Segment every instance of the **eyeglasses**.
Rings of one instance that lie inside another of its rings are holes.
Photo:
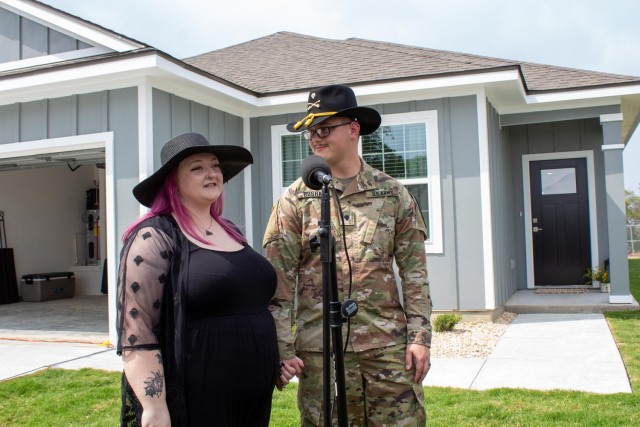
[[[314,135],[320,138],[327,138],[330,134],[332,129],[350,124],[354,121],[348,121],[350,122],[341,123],[336,125],[330,126],[320,127],[314,130],[306,130],[301,132],[304,139],[308,141],[311,140]]]

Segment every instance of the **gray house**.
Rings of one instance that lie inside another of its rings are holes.
[[[173,136],[188,131],[203,133],[211,142],[246,146],[257,162],[227,186],[226,216],[242,226],[251,244],[259,249],[271,206],[282,190],[298,176],[299,166],[310,151],[299,135],[286,132],[285,124],[298,119],[311,87],[340,82],[353,87],[361,105],[375,107],[382,115],[381,131],[360,141],[362,158],[402,180],[418,199],[429,229],[427,255],[435,309],[492,315],[519,289],[583,284],[585,268],[607,264],[612,278],[610,304],[631,303],[626,252],[622,151],[640,120],[640,78],[507,60],[358,39],[331,40],[284,32],[180,61],[152,47],[33,0],[0,0],[0,209],[6,213],[8,245],[14,247],[17,275],[50,271],[74,271],[78,294],[100,294],[102,271],[107,268],[109,294],[115,294],[117,262],[121,234],[143,210],[130,193],[133,186],[158,166],[160,147]],[[87,226],[87,197],[99,187],[98,223]],[[116,302],[110,301],[109,312],[113,320]]]

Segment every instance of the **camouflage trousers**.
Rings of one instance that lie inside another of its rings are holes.
[[[348,352],[345,356],[345,381],[348,421],[349,427],[408,426],[426,426],[423,386],[412,381],[416,370],[406,371],[405,366],[405,344],[383,348],[373,349],[358,353]],[[297,355],[304,361],[305,367],[299,380],[298,405],[301,415],[301,427],[323,426],[323,407],[322,403],[323,377],[323,360],[322,353],[301,352]],[[337,425],[337,409],[334,405],[332,425]],[[334,396],[333,376],[332,372],[331,392]]]

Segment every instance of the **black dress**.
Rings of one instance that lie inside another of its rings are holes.
[[[279,359],[274,321],[266,306],[274,292],[277,280],[275,271],[267,260],[247,246],[236,252],[221,252],[202,249],[188,241],[171,216],[159,215],[143,220],[128,238],[122,250],[118,281],[118,335],[117,352],[159,350],[162,355],[168,408],[173,426],[268,426],[272,392],[279,369]],[[143,409],[123,372],[121,426],[139,426]]]
[[[275,325],[267,306],[275,290],[277,280],[275,271],[267,260],[247,245],[237,252],[226,252],[205,249],[190,243],[189,269],[187,296],[185,345],[185,383],[187,411],[190,426],[268,426],[271,408],[271,402],[275,381],[279,373],[279,358]]]

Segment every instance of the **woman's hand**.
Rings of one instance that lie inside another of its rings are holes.
[[[281,360],[281,365],[280,374],[276,381],[276,386],[280,391],[283,390],[293,377],[294,376],[299,376],[304,368],[304,364],[302,360],[298,357],[294,357],[294,358],[282,361]]]
[[[143,409],[143,412],[141,418],[141,427],[171,427],[171,421],[167,405],[165,404],[163,405],[153,405],[152,407]]]

